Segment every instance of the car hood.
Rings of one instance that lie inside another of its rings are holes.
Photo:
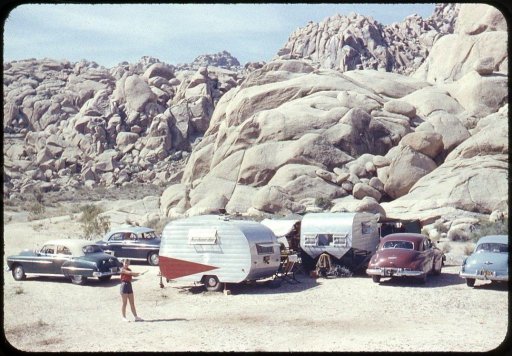
[[[418,252],[413,250],[397,249],[385,249],[377,251],[371,260],[371,264],[377,267],[398,267],[405,268],[409,267],[412,262],[418,257]]]
[[[508,253],[481,252],[470,255],[467,259],[465,264],[469,267],[488,266],[489,268],[498,269],[503,269],[508,268]]]

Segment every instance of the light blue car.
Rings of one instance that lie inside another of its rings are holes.
[[[509,252],[507,235],[490,235],[479,238],[474,252],[464,260],[461,267],[460,276],[466,279],[466,284],[470,287],[474,287],[476,279],[482,280],[501,281],[508,281],[508,260]]]

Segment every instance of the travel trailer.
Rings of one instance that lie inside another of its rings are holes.
[[[237,283],[262,279],[273,276],[277,271],[280,265],[280,249],[276,237],[269,228],[257,222],[244,220],[233,220],[223,216],[206,215],[191,217],[170,222],[165,227],[162,234],[160,249],[159,264],[162,277],[171,280],[201,283],[210,291],[222,290],[224,283]]]
[[[380,240],[378,218],[379,220],[379,214],[363,213],[307,213],[302,220],[300,230],[300,240],[301,256],[303,267],[308,270],[314,269],[320,255],[326,253],[330,255],[334,263],[344,266],[354,272],[364,268],[375,251]]]

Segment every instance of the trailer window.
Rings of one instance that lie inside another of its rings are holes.
[[[305,235],[304,238],[304,245],[307,246],[316,246],[317,244],[316,240],[316,236],[314,235]]]
[[[332,245],[335,246],[342,247],[346,247],[347,245],[347,240],[348,234],[342,234],[344,235],[339,234],[335,234],[334,236],[333,234],[333,240]]]
[[[256,246],[257,252],[259,255],[264,254],[273,254],[274,252],[274,247],[273,245],[263,244],[258,244],[257,242]]]
[[[212,245],[217,244],[218,238],[216,229],[190,229],[188,235],[188,243],[192,245]]]
[[[363,222],[362,224],[361,222],[361,228],[362,234],[370,234],[374,232],[375,230],[375,226],[371,223],[367,222]]]

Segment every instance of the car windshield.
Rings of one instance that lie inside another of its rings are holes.
[[[83,247],[82,250],[84,253],[85,254],[95,253],[102,252],[102,250],[99,246],[95,245],[87,245]]]
[[[391,249],[396,248],[413,250],[414,249],[414,245],[412,242],[408,241],[401,241],[389,240],[391,241],[386,241],[383,245],[382,249]]]
[[[508,253],[508,246],[507,244],[497,243],[482,243],[477,246],[476,251],[477,252],[484,252],[482,251],[489,252],[504,253]]]

